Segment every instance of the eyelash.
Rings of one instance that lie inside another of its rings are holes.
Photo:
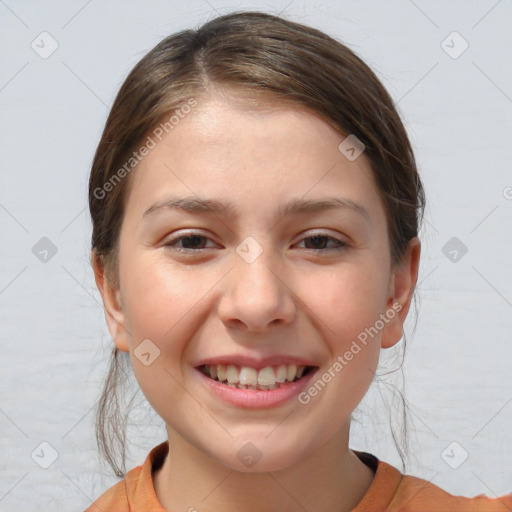
[[[325,234],[319,233],[302,238],[301,241],[302,241],[314,238],[318,238],[327,239],[336,242],[336,246],[330,248],[320,249],[308,249],[311,251],[318,253],[324,253],[328,251],[338,251],[343,250],[349,247],[349,244],[343,241]],[[189,234],[180,236],[170,240],[163,246],[182,252],[189,253],[195,253],[205,249],[195,249],[180,247],[176,244],[184,239],[192,238],[209,239],[208,237],[195,233],[189,233]]]

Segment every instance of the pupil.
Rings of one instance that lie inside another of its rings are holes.
[[[189,236],[184,236],[182,240],[182,242],[186,249],[191,247],[185,247],[188,245],[187,241],[193,240],[200,243],[202,237],[197,235],[191,235]],[[192,243],[193,248],[195,248],[197,244]]]
[[[307,240],[314,241],[318,242],[319,240],[322,241],[323,239],[324,243],[326,241],[326,237],[321,235],[317,236],[315,236],[309,237],[306,241],[306,246],[307,244]],[[326,244],[319,244],[323,246]],[[320,248],[316,246],[315,246],[314,248]],[[315,245],[314,243],[313,245]]]

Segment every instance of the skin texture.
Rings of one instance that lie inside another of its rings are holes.
[[[166,423],[171,450],[161,469],[153,475],[159,500],[167,510],[236,511],[283,510],[347,511],[356,506],[370,486],[374,475],[349,448],[350,415],[364,396],[373,379],[381,350],[399,342],[419,269],[420,243],[414,238],[401,267],[392,273],[385,212],[365,154],[350,162],[337,148],[344,137],[316,115],[301,107],[244,108],[233,94],[217,91],[200,102],[141,162],[134,172],[120,234],[119,287],[114,290],[93,258],[96,281],[104,302],[107,322],[113,341],[120,350],[129,351],[135,375],[147,400]],[[252,355],[290,354],[313,360],[323,374],[361,333],[398,302],[403,308],[376,334],[308,405],[302,405],[295,399],[275,408],[250,410],[223,403],[198,381],[195,366],[202,358],[230,354]],[[237,214],[188,213],[170,209],[143,218],[143,212],[156,202],[175,195],[208,197],[235,203]],[[292,198],[315,199],[326,196],[342,196],[363,205],[369,213],[369,220],[350,210],[330,210],[281,216],[278,207]],[[133,353],[136,347],[147,338],[161,351],[159,357],[146,367]],[[264,251],[249,264],[235,250],[248,235],[254,238]],[[254,444],[263,456],[251,469],[242,464],[236,454],[248,441]],[[163,245],[190,232],[207,238],[182,245],[196,251],[187,253]],[[348,243],[338,251],[334,240],[306,238],[320,234]]]

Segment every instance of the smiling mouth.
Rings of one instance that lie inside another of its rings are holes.
[[[292,364],[288,365],[268,366],[259,370],[248,367],[241,367],[233,365],[202,365],[196,368],[210,379],[230,387],[246,390],[264,391],[278,389],[300,380],[318,367],[312,366],[299,366]]]

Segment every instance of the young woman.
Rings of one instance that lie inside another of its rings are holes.
[[[154,511],[258,511],[265,510],[326,512],[371,511],[511,511],[512,494],[497,498],[453,496],[432,483],[403,473],[372,454],[349,449],[350,417],[373,381],[381,350],[399,343],[417,280],[420,251],[418,232],[425,201],[411,146],[392,100],[372,71],[348,48],[318,30],[263,13],[244,12],[218,17],[197,30],[180,32],[163,40],[137,64],[124,83],[114,103],[94,159],[90,179],[90,209],[93,221],[92,262],[115,350],[97,421],[99,446],[122,480],[97,499],[87,512]],[[117,392],[122,357],[129,358],[135,377],[149,403],[165,423],[169,439],[152,449],[144,463],[125,474],[117,465],[112,441],[119,440],[124,450],[124,432],[117,430]]]

